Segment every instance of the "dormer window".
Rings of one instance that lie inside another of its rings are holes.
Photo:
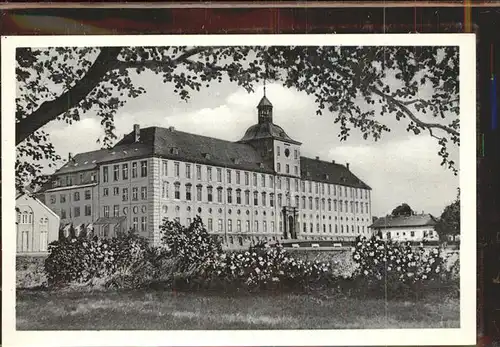
[[[179,153],[179,151],[177,147],[174,147],[171,149],[171,153],[175,155],[178,155]]]
[[[208,153],[203,153],[203,157],[206,159],[210,159],[210,154]]]

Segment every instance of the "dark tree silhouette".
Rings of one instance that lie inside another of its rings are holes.
[[[65,240],[66,238],[65,233],[64,235],[64,230],[63,228],[59,228],[58,240],[61,242]]]
[[[72,223],[69,228],[69,238],[71,239],[76,238],[76,231]]]
[[[391,212],[391,216],[395,217],[400,216],[410,216],[414,214],[414,212],[411,208],[407,203],[402,203],[402,204],[398,206]]]
[[[458,192],[456,200],[449,205],[445,207],[440,217],[437,227],[437,231],[440,236],[452,236],[454,240],[454,238],[460,234],[460,192]]]
[[[21,185],[38,177],[42,168],[41,159],[49,160],[52,165],[60,159],[43,127],[51,121],[78,122],[84,114],[91,111],[101,119],[104,134],[99,140],[103,147],[111,146],[116,139],[114,117],[127,100],[138,97],[148,91],[134,82],[133,76],[149,71],[162,77],[162,82],[171,86],[174,94],[187,101],[192,93],[226,79],[252,92],[255,85],[265,78],[314,96],[317,106],[317,114],[332,113],[333,121],[339,125],[341,141],[347,139],[352,129],[358,129],[366,139],[378,140],[383,133],[391,130],[384,123],[384,118],[393,117],[407,126],[406,130],[417,135],[424,131],[437,140],[441,148],[442,165],[452,169],[456,173],[455,163],[449,157],[447,146],[451,143],[459,146],[459,58],[458,47],[291,47],[287,46],[259,47],[58,47],[45,49],[17,48],[16,55],[17,96],[16,101],[16,143],[17,147],[16,184]],[[426,95],[421,93],[424,87],[431,92]]]

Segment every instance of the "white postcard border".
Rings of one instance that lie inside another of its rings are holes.
[[[4,346],[146,346],[151,345],[186,346],[236,346],[271,345],[275,346],[366,345],[471,345],[476,343],[476,117],[476,59],[475,34],[332,34],[328,35],[212,35],[62,36],[20,36],[2,37],[2,170],[2,233],[3,245],[2,336]],[[209,46],[242,45],[331,45],[410,46],[417,45],[460,46],[460,102],[461,128],[460,167],[461,208],[461,226],[460,275],[461,327],[457,329],[383,329],[349,330],[197,331],[15,331],[15,236],[12,231],[15,219],[15,194],[14,181],[15,143],[15,47],[88,46],[192,46],[196,45]]]

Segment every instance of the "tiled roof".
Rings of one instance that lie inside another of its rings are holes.
[[[58,170],[57,169],[56,174],[61,174],[74,172],[88,170],[96,168],[98,163],[108,152],[108,150],[97,150],[95,151],[85,152],[74,155],[71,161],[67,163]]]
[[[81,171],[95,168],[97,164],[150,156],[157,156],[163,158],[231,168],[269,173],[274,173],[273,164],[263,160],[259,153],[249,144],[238,142],[232,142],[176,130],[171,128],[153,127],[140,129],[140,139],[136,143],[134,132],[127,134],[111,149],[88,152],[75,155],[72,161],[58,170],[56,174]],[[367,189],[372,189],[363,182],[344,166],[339,164],[301,157],[301,170],[303,179],[343,185]],[[271,123],[266,123],[273,126],[274,131],[281,128]]]
[[[407,227],[432,226],[437,224],[436,219],[432,215],[428,214],[422,214],[418,215],[407,216],[389,217],[383,217],[376,220],[369,228],[384,228]]]
[[[300,157],[301,175],[303,180],[310,180],[333,184],[355,187],[355,188],[372,189],[351,172],[346,166],[332,162],[328,162],[317,159],[313,159],[305,157]]]
[[[152,154],[169,159],[187,161],[197,163],[265,172],[272,173],[274,169],[268,163],[264,163],[262,158],[254,148],[247,144],[237,143],[165,128],[157,127],[151,127],[140,130],[140,142],[148,152],[148,154]],[[132,148],[137,147],[134,141],[134,134],[130,133],[123,138],[114,148]],[[111,157],[107,156],[105,160]]]
[[[265,139],[271,138],[295,144],[301,144],[301,143],[290,138],[281,127],[270,122],[265,122],[253,125],[247,129],[243,137],[239,142],[246,142],[254,140]]]

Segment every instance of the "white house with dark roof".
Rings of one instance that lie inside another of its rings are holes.
[[[111,236],[117,230],[133,228],[156,244],[160,241],[159,227],[163,218],[177,219],[183,224],[189,224],[197,214],[202,218],[209,232],[220,237],[228,247],[240,247],[261,240],[275,241],[289,239],[316,240],[334,240],[368,234],[371,221],[371,188],[352,173],[348,166],[300,156],[301,143],[289,137],[282,128],[273,123],[273,106],[265,95],[258,105],[258,123],[248,129],[240,141],[232,142],[180,131],[173,128],[150,127],[142,129],[138,125],[111,149],[83,153],[71,156],[66,164],[54,174],[53,184],[45,189],[46,204],[61,217],[62,222],[87,227],[91,226],[98,235]]]
[[[28,192],[18,192],[16,196],[16,212],[17,216],[16,221],[16,250],[18,255],[41,254],[48,252],[48,245],[52,242],[58,239],[58,234],[60,223],[60,217],[38,199]]]
[[[420,241],[424,240],[431,241],[439,241],[439,236],[435,229],[438,221],[430,214],[424,214],[410,215],[411,216],[384,217],[377,219],[370,227],[375,234],[381,233],[383,239],[390,239],[398,241]]]

